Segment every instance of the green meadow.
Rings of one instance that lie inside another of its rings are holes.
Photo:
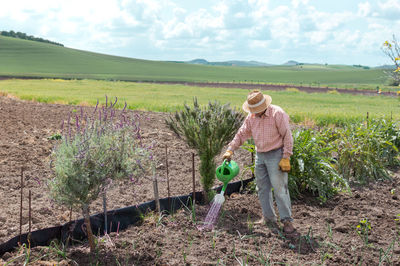
[[[118,101],[121,107],[125,101],[130,109],[160,112],[173,112],[181,109],[184,103],[191,105],[195,96],[202,105],[215,100],[225,104],[229,102],[232,107],[240,108],[249,90],[241,89],[209,88],[178,85],[166,85],[145,83],[114,81],[84,80],[65,80],[55,79],[33,80],[10,79],[0,81],[0,94],[14,96],[26,100],[30,100],[48,103],[54,103],[78,105],[95,105],[98,100],[104,103],[106,94],[109,98],[118,97]],[[367,96],[332,93],[306,93],[290,90],[284,91],[266,91],[273,99],[272,103],[283,107],[291,117],[293,122],[313,123],[318,125],[341,124],[347,121],[363,120],[368,115],[372,118],[382,118],[400,120],[400,98],[390,97],[378,95],[374,96]]]
[[[279,84],[294,84],[306,86],[324,86],[344,88],[374,89],[378,86],[389,90],[394,89],[384,85],[388,82],[382,69],[366,69],[359,67],[340,65],[310,65],[255,67],[215,66],[198,65],[160,61],[142,60],[95,53],[32,41],[0,36],[0,76],[30,77],[77,79],[120,80],[129,81],[177,81],[200,82],[268,83]]]

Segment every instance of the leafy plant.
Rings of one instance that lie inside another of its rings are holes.
[[[62,135],[60,133],[56,133],[47,138],[50,140],[58,140],[62,139]]]
[[[133,116],[126,111],[126,104],[124,110],[118,111],[114,107],[118,101],[108,104],[106,98],[106,105],[99,109],[98,104],[92,114],[88,114],[81,109],[79,115],[77,111],[73,119],[69,116],[66,127],[62,126],[62,139],[55,147],[51,155],[52,161],[51,167],[54,177],[49,181],[50,195],[57,203],[82,210],[85,221],[91,252],[95,251],[94,239],[90,224],[90,203],[98,198],[99,194],[107,190],[114,180],[125,178],[138,178],[143,174],[148,172],[153,168],[154,160],[150,148],[145,146],[141,141],[138,117]]]
[[[293,132],[294,145],[293,148],[293,154],[291,157],[291,170],[289,173],[289,188],[291,196],[295,198],[307,192],[317,195],[323,203],[330,197],[334,195],[339,191],[348,189],[348,184],[337,172],[334,165],[334,161],[331,154],[334,152],[335,148],[332,144],[332,139],[336,138],[334,131],[329,129],[323,130],[320,132],[309,129],[300,129]]]
[[[199,167],[203,189],[207,201],[211,199],[211,189],[214,183],[216,167],[215,158],[234,136],[241,125],[244,118],[243,114],[229,107],[229,104],[223,105],[216,101],[213,103],[209,102],[206,107],[201,108],[196,98],[194,98],[193,107],[189,107],[186,103],[183,111],[176,112],[175,116],[171,116],[166,120],[166,124],[180,137],[184,137],[189,146],[197,151],[201,161]]]
[[[356,231],[359,236],[365,245],[368,245],[368,239],[371,229],[371,225],[367,218],[360,220],[359,224],[356,227]]]
[[[382,121],[372,121],[365,123],[355,124],[351,124],[342,130],[338,131],[339,137],[336,142],[337,148],[338,166],[337,164],[338,171],[344,178],[350,182],[363,184],[368,183],[370,180],[385,179],[391,178],[388,173],[387,166],[391,165],[398,164],[396,157],[398,153],[398,148],[390,141],[397,141],[399,131],[392,127],[393,125],[388,126]]]

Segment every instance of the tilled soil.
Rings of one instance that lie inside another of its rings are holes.
[[[225,202],[217,225],[213,231],[201,231],[196,228],[204,219],[210,206],[196,205],[195,211],[183,208],[173,215],[148,214],[141,225],[131,227],[124,231],[100,238],[96,254],[90,255],[87,243],[68,247],[65,258],[48,248],[38,247],[32,249],[31,257],[32,265],[51,265],[56,262],[62,265],[84,265],[100,263],[106,265],[236,265],[263,265],[269,263],[347,265],[375,265],[383,261],[387,264],[400,265],[400,230],[398,221],[400,212],[400,175],[396,173],[391,181],[378,182],[362,188],[353,188],[351,194],[340,194],[323,205],[310,196],[293,202],[293,219],[299,235],[286,235],[262,225],[256,225],[255,221],[262,217],[257,195],[248,191],[231,195]],[[46,182],[51,176],[48,157],[55,142],[47,138],[58,132],[62,121],[68,117],[68,113],[78,107],[28,102],[0,96],[0,244],[19,234],[20,190],[21,168],[24,168],[23,217],[23,233],[28,231],[28,192],[32,192],[32,230],[63,224],[70,219],[70,211],[52,203],[48,196]],[[192,192],[192,155],[195,151],[188,148],[184,141],[176,137],[165,125],[164,120],[168,115],[164,113],[140,112],[143,118],[141,125],[145,142],[155,141],[155,153],[159,162],[157,170],[159,180],[160,198],[168,195],[166,177],[166,145],[168,149],[169,180],[171,196],[183,195]],[[132,184],[129,180],[108,190],[108,208],[113,209],[142,203],[154,199],[151,178],[143,178],[140,184]],[[15,258],[14,265],[22,264],[26,257],[22,250],[5,254],[0,259],[0,264]],[[233,157],[242,170],[244,165],[250,163],[251,158],[248,152],[240,150]],[[356,227],[365,219],[371,224],[367,233]],[[100,199],[91,205],[93,213],[102,211],[102,205]],[[201,190],[198,171],[196,170],[196,190]],[[236,179],[249,177],[250,173],[241,173]],[[73,211],[72,219],[81,218],[81,214]],[[195,165],[200,164],[196,154]]]

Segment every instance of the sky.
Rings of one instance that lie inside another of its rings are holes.
[[[377,66],[391,63],[390,59],[381,51],[383,41],[392,40],[394,34],[400,39],[400,0],[220,0],[67,0],[0,0],[0,30],[17,31],[63,44],[67,47],[112,55],[151,60],[185,61],[200,58],[210,61],[251,60],[274,64],[282,64],[290,60],[307,63],[360,65]]]

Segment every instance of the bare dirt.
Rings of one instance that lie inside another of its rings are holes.
[[[378,95],[383,95],[387,96],[396,97],[397,93],[393,91],[382,91],[363,89],[351,88],[329,87],[314,86],[287,84],[280,85],[278,84],[267,84],[255,82],[247,83],[237,83],[215,82],[177,82],[172,81],[168,82],[156,82],[154,83],[167,84],[183,84],[189,86],[207,87],[216,88],[238,88],[250,90],[267,90],[280,91],[285,90],[288,88],[295,88],[302,92],[311,93],[325,93],[329,92],[336,91],[340,93],[358,95],[367,95],[371,96]]]
[[[353,188],[351,194],[339,194],[322,206],[313,196],[293,201],[293,219],[299,235],[287,235],[271,230],[264,225],[253,224],[262,217],[260,207],[256,194],[246,191],[233,194],[225,201],[218,223],[214,231],[200,231],[196,228],[204,219],[209,209],[208,205],[196,205],[195,211],[183,208],[173,215],[148,214],[142,224],[98,239],[98,253],[90,255],[87,243],[68,247],[64,257],[46,247],[36,247],[31,250],[30,265],[91,265],[200,265],[269,265],[267,263],[345,265],[376,265],[383,261],[388,265],[400,265],[400,225],[398,221],[400,212],[400,176],[398,172],[392,174],[393,180],[378,182],[362,188]],[[48,196],[46,182],[51,176],[48,159],[55,141],[48,138],[58,132],[62,121],[68,117],[68,113],[78,107],[29,102],[0,96],[0,244],[19,234],[20,190],[21,168],[24,167],[23,218],[23,232],[28,232],[28,190],[32,192],[32,231],[69,222],[70,211],[52,203]],[[167,197],[166,158],[165,147],[168,147],[169,180],[171,196],[186,195],[192,191],[192,153],[183,140],[177,138],[164,124],[167,113],[140,112],[143,118],[141,125],[145,141],[156,141],[155,152],[159,161],[158,170],[160,197]],[[108,193],[109,210],[142,203],[153,199],[152,181],[145,177],[139,185],[126,182],[112,188]],[[22,265],[26,257],[22,250],[6,253],[0,259],[0,265],[15,258],[11,265]],[[240,149],[233,158],[242,168],[251,161],[250,153]],[[366,218],[371,226],[367,233],[357,233],[357,226]],[[102,208],[100,200],[92,204],[92,213],[100,212]],[[201,190],[198,171],[196,170],[196,189]],[[250,177],[250,173],[241,173],[236,179]],[[72,219],[81,218],[81,214],[73,211]],[[195,165],[200,163],[196,154]]]

